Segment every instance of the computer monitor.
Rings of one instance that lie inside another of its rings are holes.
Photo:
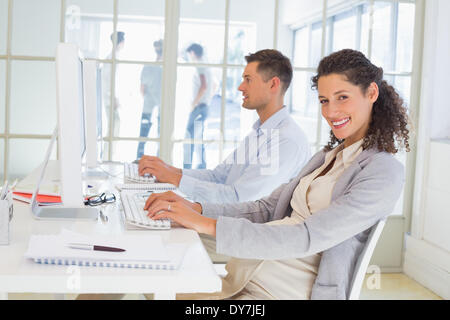
[[[103,152],[102,121],[102,117],[103,107],[102,102],[101,71],[96,61],[84,61],[83,66],[84,94],[86,117],[85,116],[86,130],[86,164],[88,169],[88,173],[99,166],[102,161]]]
[[[78,99],[78,110],[80,114],[80,135],[81,133],[80,146],[81,151],[80,153],[80,157],[82,160],[86,153],[86,129],[85,125],[86,121],[85,116],[85,112],[84,89],[84,85],[83,76],[84,72],[83,67],[83,61],[81,57],[78,57],[77,62],[79,73],[77,79],[79,83],[78,88],[79,91],[78,96],[83,98]]]
[[[80,218],[97,219],[98,211],[94,208],[84,207],[82,184],[82,163],[86,150],[85,105],[83,71],[83,58],[76,45],[68,43],[60,43],[57,48],[56,57],[56,88],[58,123],[57,127],[58,147],[58,157],[60,177],[60,192],[62,200],[62,206],[42,207],[34,206],[33,214],[37,218]],[[41,177],[44,175],[48,159],[48,154],[43,169]],[[53,143],[50,143],[48,153],[50,154]],[[39,180],[36,192],[38,192]]]

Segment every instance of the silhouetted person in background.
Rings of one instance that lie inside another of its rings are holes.
[[[141,86],[140,91],[144,98],[140,129],[140,137],[148,137],[152,124],[151,120],[153,111],[156,107],[161,107],[161,91],[162,71],[162,67],[157,65],[147,65],[143,67],[141,74]],[[152,43],[156,53],[156,61],[162,61],[163,45],[163,40],[161,39]],[[137,154],[137,159],[140,159],[144,153],[145,141],[140,141],[138,145]],[[158,133],[160,128],[160,109],[158,115]]]
[[[105,63],[102,67],[102,76],[103,98],[107,119],[108,127],[107,125],[109,135],[109,125],[113,125],[110,122],[111,100],[111,63]],[[118,137],[120,130],[120,117],[119,112],[120,104],[119,100],[117,96],[117,87],[115,90],[115,95],[113,101],[113,114],[114,128],[113,135]],[[120,54],[124,46],[125,40],[125,33],[119,30],[117,33],[115,59],[120,58]],[[106,58],[108,60],[112,59],[112,51]],[[114,32],[111,36],[111,40],[113,43]],[[116,69],[116,76],[117,74],[117,67]],[[117,84],[117,78],[115,82]]]
[[[203,138],[204,124],[208,114],[209,105],[212,94],[212,84],[210,71],[205,67],[197,66],[193,81],[193,100],[191,103],[191,111],[188,119],[185,138],[190,139],[202,140]],[[192,168],[192,162],[194,150],[197,154],[200,162],[197,169],[206,169],[205,148],[203,143],[201,144],[184,144],[184,168],[188,169]],[[195,42],[187,48],[186,51],[191,62],[203,62],[203,47]]]

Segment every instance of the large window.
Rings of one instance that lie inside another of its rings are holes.
[[[33,170],[43,160],[50,136],[56,123],[56,104],[55,71],[54,58],[57,44],[60,40],[61,6],[61,1],[53,0],[34,1],[18,0],[11,1],[5,0],[0,0],[0,145],[1,149],[0,162],[0,178],[13,180],[24,176]]]
[[[306,133],[314,153],[329,140],[329,127],[321,118],[316,92],[312,91],[310,81],[321,58],[334,51],[344,48],[359,49],[385,70],[386,79],[398,89],[409,106],[414,72],[412,65],[415,16],[415,1],[271,0],[95,0],[0,0],[0,151],[0,180],[26,176],[43,159],[47,144],[56,122],[56,110],[54,58],[57,43],[63,41],[77,43],[86,59],[96,60],[102,71],[102,89],[105,152],[103,160],[132,161],[144,154],[158,155],[178,167],[212,168],[225,158],[249,131],[257,117],[257,113],[241,108],[242,97],[238,90],[247,54],[265,48],[277,48],[293,60],[294,78],[285,101],[292,115]],[[196,99],[198,92],[206,83],[206,90],[201,99]],[[195,107],[203,104],[204,108],[193,113]],[[405,154],[398,156],[405,163]]]
[[[164,58],[165,0],[151,1],[138,0],[126,1],[113,1],[109,0],[93,1],[70,0],[66,2],[65,29],[65,41],[78,43],[86,58],[98,60],[102,80],[103,122],[105,146],[105,160],[124,161],[132,161],[144,154],[157,154],[159,149],[160,126],[161,88]]]

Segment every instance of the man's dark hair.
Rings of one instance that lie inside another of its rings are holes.
[[[122,41],[123,43],[124,39],[125,33],[121,31],[117,31],[117,40],[116,44],[119,45]],[[111,37],[111,41],[113,41],[113,39],[114,33],[112,33],[110,39]]]
[[[194,43],[193,43],[185,50],[188,52],[194,52],[197,57],[201,58],[203,55],[203,48],[200,44]]]
[[[252,54],[245,56],[247,63],[258,62],[257,70],[262,76],[264,81],[267,81],[274,77],[278,77],[282,83],[282,93],[284,94],[289,87],[293,76],[293,71],[292,66],[289,59],[280,52],[276,50],[272,49],[264,49]]]

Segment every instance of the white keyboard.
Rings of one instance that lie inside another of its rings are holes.
[[[152,183],[156,182],[156,178],[155,177],[150,175],[148,176],[140,176],[138,172],[138,164],[134,163],[124,163],[124,179],[131,182],[138,183]]]
[[[166,219],[154,220],[147,217],[148,212],[143,209],[146,201],[150,193],[139,193],[127,191],[122,191],[120,194],[122,203],[125,221],[127,226],[143,228],[150,229],[159,229],[159,230],[171,228],[171,223],[170,219]]]

